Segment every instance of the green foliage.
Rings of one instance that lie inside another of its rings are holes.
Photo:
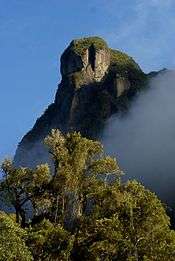
[[[112,173],[119,177],[121,172],[119,168],[116,160],[109,157],[103,157],[103,147],[99,142],[87,139],[88,138],[81,137],[80,133],[75,132],[64,135],[57,130],[52,130],[51,134],[45,139],[45,143],[48,145],[50,153],[51,153],[54,161],[55,168],[53,188],[55,195],[59,194],[59,199],[54,199],[58,202],[55,203],[55,218],[59,217],[59,220],[63,223],[68,223],[70,227],[74,226],[78,219],[83,215],[83,211],[87,202],[88,193],[95,188],[93,185],[96,180],[96,176],[106,173]]]
[[[133,59],[133,58],[124,53],[117,50],[111,49],[110,48],[111,60],[111,65],[115,67],[116,65],[117,69],[118,70],[122,70],[120,71],[125,70],[134,69],[140,71],[141,71],[140,67],[139,66]]]
[[[6,160],[2,166],[4,176],[0,186],[4,196],[7,195],[10,202],[16,210],[16,223],[14,218],[4,213],[0,213],[0,253],[0,260],[32,260],[43,261],[61,260],[65,261],[90,260],[151,261],[158,261],[175,260],[175,231],[170,229],[170,222],[162,204],[155,194],[146,189],[139,183],[135,181],[121,182],[120,177],[122,173],[116,160],[104,154],[103,147],[100,142],[87,139],[75,132],[64,134],[57,130],[52,130],[51,134],[46,137],[45,141],[52,156],[54,167],[52,175],[47,165],[41,165],[33,170],[26,168],[15,168],[11,162]],[[25,229],[21,228],[19,224],[23,227],[27,222],[18,222],[23,218],[24,204],[31,201],[33,209],[33,218]],[[111,174],[115,177],[112,183],[107,181]]]
[[[129,79],[132,86],[132,87],[137,88],[139,87],[140,88],[145,86],[146,84],[146,76],[143,72],[139,66],[133,59],[133,58],[124,53],[117,50],[111,49],[110,48],[111,60],[110,71],[116,73],[121,76]]]
[[[45,188],[49,182],[51,178],[50,170],[47,164],[38,166],[34,170],[27,168],[19,167],[21,168],[15,168],[13,165],[11,160],[5,160],[2,165],[2,169],[4,174],[0,184],[0,190],[4,198],[6,198],[7,202],[8,203],[15,208],[16,214],[16,219],[17,223],[21,223],[25,227],[26,219],[25,206],[29,201],[33,203],[33,207],[34,211],[39,201],[40,202],[44,193],[44,201],[46,201],[46,193]],[[44,206],[44,202],[42,202],[42,207]]]
[[[67,191],[71,191],[80,190],[81,186],[82,186],[84,181],[93,177],[93,175],[101,174],[110,172],[120,176],[120,170],[117,163],[116,159],[111,159],[113,158],[103,156],[103,147],[99,142],[87,139],[88,138],[81,137],[80,133],[75,132],[64,135],[57,130],[52,130],[51,134],[45,139],[45,142],[49,147],[55,163],[55,174],[54,172],[55,180],[55,184],[57,183],[56,181],[58,178],[58,186],[61,186],[59,181],[63,176],[64,180],[64,186]]]
[[[21,261],[29,261],[33,260],[32,256],[28,248],[25,244],[25,242],[27,235],[26,231],[19,227],[19,225],[15,223],[15,221],[8,215],[2,212],[0,212],[0,260],[3,261],[12,261],[16,260]]]
[[[54,224],[53,224],[47,220],[43,220],[42,222],[36,225],[28,230],[28,240],[27,244],[28,244],[30,248],[35,260],[39,261],[60,260],[65,261],[69,259],[71,251],[73,246],[74,236],[72,235],[62,227],[60,225]]]
[[[87,37],[89,38],[84,38],[72,41],[70,47],[73,51],[79,55],[80,55],[80,56],[84,54],[85,50],[89,48],[92,44],[96,50],[101,49],[105,49],[103,48],[107,49],[108,48],[107,44],[102,38],[98,37]]]
[[[139,260],[159,261],[166,260],[175,260],[175,232],[169,229],[169,220],[161,203],[154,194],[147,190],[141,185],[135,181],[131,181],[124,185],[117,183],[110,187],[104,187],[95,195],[96,205],[93,215],[82,226],[76,244],[76,252],[80,255],[83,260],[118,260],[122,261]]]

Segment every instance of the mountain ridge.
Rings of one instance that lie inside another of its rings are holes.
[[[45,136],[49,133],[51,129],[56,128],[64,132],[73,131],[80,131],[82,135],[92,138],[97,138],[102,130],[106,120],[115,113],[122,110],[126,110],[132,99],[141,89],[145,87],[148,77],[141,69],[137,63],[128,55],[120,51],[109,48],[107,43],[102,38],[96,37],[90,37],[74,40],[70,43],[61,56],[61,70],[62,79],[59,85],[56,93],[54,102],[48,106],[46,110],[36,122],[33,127],[22,139],[18,146],[14,159],[15,164],[19,166],[32,166],[47,160],[48,156],[45,152],[42,142]],[[36,161],[36,155],[39,153],[41,161]],[[38,145],[40,149],[38,151]]]

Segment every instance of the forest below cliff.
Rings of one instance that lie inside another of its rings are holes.
[[[175,261],[175,225],[173,207],[175,203],[174,196],[174,179],[172,178],[165,182],[174,172],[174,145],[173,141],[174,117],[170,96],[174,93],[174,72],[166,70],[145,74],[133,58],[118,50],[111,49],[104,40],[98,37],[90,37],[74,40],[70,43],[61,56],[61,72],[62,78],[57,90],[54,101],[37,120],[32,129],[25,134],[18,146],[13,160],[5,159],[1,167],[3,174],[0,184],[0,198],[1,202],[0,223],[0,261],[50,261],[54,260],[61,261],[108,261],[112,260],[127,261]],[[170,92],[165,88],[168,84]]]
[[[35,260],[39,261],[70,260],[92,260],[151,261],[175,260],[175,232],[171,227],[170,220],[166,213],[167,210],[155,194],[151,192],[135,180],[124,182],[120,179],[123,173],[117,160],[105,154],[101,143],[84,137],[79,133],[75,132],[63,134],[58,130],[52,130],[50,134],[45,138],[44,142],[52,158],[54,168],[50,168],[47,164],[42,164],[33,169],[26,167],[14,167],[10,160],[5,160],[2,165],[3,175],[0,185],[1,197],[6,205],[13,207],[12,213],[0,212],[0,260],[5,261],[17,260],[24,261]]]

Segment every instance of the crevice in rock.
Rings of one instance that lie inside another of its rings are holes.
[[[89,65],[90,64],[93,71],[95,71],[95,66],[96,52],[94,45],[92,44],[89,48],[88,53],[89,51],[89,58],[88,56],[89,61]]]

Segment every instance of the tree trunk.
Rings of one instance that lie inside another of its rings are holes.
[[[15,209],[16,213],[16,223],[20,224],[20,216],[19,211],[16,207]]]
[[[21,208],[20,210],[21,222],[21,226],[23,229],[26,225],[26,220],[25,213],[24,209]]]
[[[66,196],[66,200],[64,218],[64,225],[66,229],[72,232],[73,231],[77,228],[78,222],[79,217],[82,215],[82,203],[77,194],[78,193],[72,192],[68,192]]]

